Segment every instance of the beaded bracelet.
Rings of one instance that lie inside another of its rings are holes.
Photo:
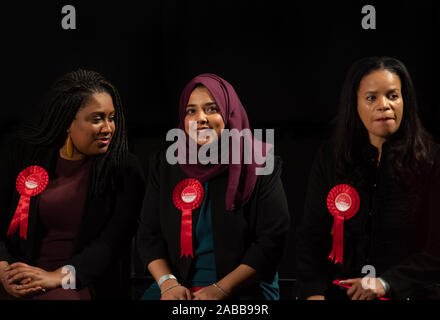
[[[179,283],[173,285],[169,287],[168,287],[165,289],[161,291],[161,295],[162,295],[167,291],[175,287],[180,286],[182,285]]]
[[[215,283],[212,284],[212,285],[221,292],[224,296],[229,297],[229,294],[227,293]]]

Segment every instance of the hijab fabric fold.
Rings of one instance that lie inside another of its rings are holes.
[[[266,158],[265,151],[272,146],[254,139],[252,133],[247,143],[240,143],[240,164],[234,164],[231,162],[232,156],[232,148],[234,141],[237,143],[238,136],[229,139],[229,150],[223,150],[219,146],[219,159],[218,164],[202,164],[197,161],[197,164],[179,163],[180,167],[187,176],[197,179],[203,183],[228,170],[228,182],[225,200],[226,208],[229,211],[237,209],[244,205],[250,198],[254,189],[257,179],[256,168],[261,166],[256,163],[255,156],[258,160],[258,163],[262,163]],[[236,129],[240,132],[245,129],[250,130],[247,114],[239,98],[231,84],[215,74],[206,73],[197,76],[190,81],[184,88],[179,101],[179,128],[185,131],[185,124],[186,108],[191,94],[195,87],[200,84],[207,88],[219,108],[222,117],[225,125],[225,129]],[[250,164],[244,164],[244,147],[252,156],[252,160]],[[229,152],[229,164],[221,164],[220,158],[224,152]],[[189,136],[186,132],[186,155],[189,156]]]

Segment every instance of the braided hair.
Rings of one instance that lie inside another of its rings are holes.
[[[58,149],[63,146],[67,138],[67,131],[79,110],[94,93],[108,93],[112,98],[115,110],[115,130],[109,147],[106,153],[94,157],[92,165],[91,192],[93,196],[102,194],[107,186],[114,187],[115,182],[112,172],[120,167],[125,162],[128,151],[128,144],[126,132],[124,114],[119,93],[113,85],[97,72],[79,69],[59,77],[48,91],[41,106],[41,111],[35,125],[24,125],[18,135],[25,141],[31,144],[53,147]]]

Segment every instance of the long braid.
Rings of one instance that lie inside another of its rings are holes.
[[[61,148],[67,138],[67,131],[81,106],[83,106],[87,99],[95,93],[108,93],[112,98],[115,109],[115,130],[109,147],[106,153],[95,157],[92,166],[92,173],[91,180],[92,194],[95,196],[102,194],[109,185],[112,189],[115,185],[114,176],[115,169],[120,168],[125,161],[128,151],[128,145],[125,124],[125,120],[124,113],[120,97],[116,88],[96,71],[80,70],[68,73],[57,79],[43,100],[41,113],[36,125],[26,125],[20,130],[19,135],[30,144],[49,146],[57,148]]]

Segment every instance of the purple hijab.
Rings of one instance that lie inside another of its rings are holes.
[[[181,168],[187,176],[197,179],[203,183],[229,169],[228,182],[225,201],[226,201],[226,210],[231,211],[240,207],[248,201],[252,194],[257,179],[256,168],[260,166],[255,161],[252,156],[252,164],[244,164],[243,158],[244,150],[243,142],[240,145],[240,164],[223,164],[204,164],[179,164]],[[218,106],[225,125],[225,129],[236,129],[241,132],[244,129],[250,129],[248,118],[246,112],[237,95],[233,87],[227,81],[216,75],[207,73],[199,75],[192,79],[185,87],[181,95],[179,103],[179,128],[185,130],[184,122],[186,113],[186,107],[192,92],[197,85],[201,84],[208,89]],[[247,147],[253,150],[258,148],[258,162],[266,158],[262,151],[266,150],[265,143],[259,143],[255,144],[255,140],[252,134],[251,139],[253,143]],[[188,142],[190,138],[186,133],[186,154],[189,155],[189,146]],[[230,139],[229,148],[230,153],[232,144]],[[220,154],[224,151],[219,148]],[[231,160],[231,152],[229,156]]]

